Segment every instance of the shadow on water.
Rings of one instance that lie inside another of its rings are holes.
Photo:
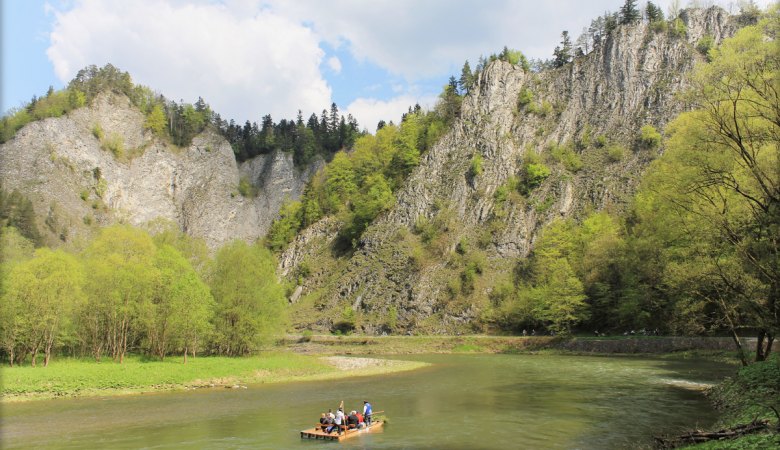
[[[383,376],[300,383],[250,386],[247,390],[219,389],[106,398],[45,401],[5,406],[2,427],[2,448],[142,448],[161,449],[198,448],[261,449],[334,447],[329,442],[300,440],[299,430],[312,426],[322,412],[344,400],[347,409],[359,409],[363,399],[371,399],[377,409],[387,411],[390,421],[383,433],[356,437],[337,445],[341,448],[404,449],[435,448],[458,449],[522,448],[585,449],[634,448],[651,444],[653,434],[678,431],[684,427],[709,425],[715,417],[701,391],[688,388],[685,383],[715,382],[718,376],[729,374],[729,366],[690,360],[664,360],[640,358],[513,355],[425,355],[398,359],[419,359],[435,363],[432,367],[412,372]]]

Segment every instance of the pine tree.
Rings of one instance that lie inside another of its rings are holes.
[[[664,20],[664,15],[662,10],[652,2],[648,1],[645,12],[648,22],[653,23],[658,22]]]
[[[466,60],[463,66],[460,79],[459,80],[459,84],[461,92],[465,94],[469,93],[474,81],[474,77],[471,70],[468,60]]]
[[[561,67],[571,61],[572,55],[572,46],[568,31],[564,30],[561,35],[562,39],[561,46],[556,46],[553,54],[554,58],[553,65],[555,67]]]
[[[623,25],[630,24],[634,24],[640,20],[640,14],[638,9],[636,5],[636,0],[626,0],[624,4],[620,9],[619,24]]]

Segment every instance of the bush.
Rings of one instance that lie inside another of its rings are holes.
[[[112,133],[108,138],[103,141],[102,149],[103,149],[111,152],[117,159],[121,159],[125,156],[124,143],[123,138],[120,134]]]
[[[639,140],[642,147],[653,150],[658,148],[660,144],[661,140],[661,134],[651,125],[644,125],[640,130],[640,136]]]
[[[705,34],[699,40],[696,45],[696,49],[703,55],[707,57],[710,50],[714,44],[714,40],[713,36],[709,34]]]
[[[482,174],[483,170],[483,157],[478,153],[472,157],[469,172],[469,177],[473,179],[474,178]]]
[[[668,29],[668,25],[666,21],[664,20],[659,20],[651,23],[650,26],[651,31],[655,33],[663,33],[667,31]]]
[[[238,191],[243,197],[252,198],[256,197],[258,193],[257,188],[249,182],[248,178],[243,175],[240,179],[238,187]]]
[[[624,151],[623,147],[617,144],[611,144],[607,149],[607,153],[608,159],[612,162],[617,162],[623,159]]]
[[[575,173],[582,169],[583,163],[579,155],[575,153],[569,144],[565,144],[560,146],[554,146],[550,152],[552,158],[563,165],[568,171]]]
[[[686,37],[687,33],[687,27],[684,22],[679,18],[675,18],[671,23],[669,30],[670,34],[674,37],[682,38]]]
[[[551,172],[550,168],[541,163],[525,163],[522,169],[522,178],[518,188],[521,194],[526,195],[538,187],[550,176]]]
[[[95,124],[92,129],[92,133],[94,137],[101,141],[103,140],[104,136],[104,132],[100,124]]]
[[[522,108],[530,104],[533,100],[533,93],[527,88],[523,88],[518,95],[518,106]]]

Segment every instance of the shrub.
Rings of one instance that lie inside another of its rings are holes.
[[[713,36],[709,34],[706,34],[697,42],[696,47],[697,51],[698,51],[709,59],[708,54],[710,50],[714,44],[714,40]]]
[[[103,198],[107,189],[107,181],[103,178],[101,178],[95,187],[95,191],[98,196],[98,197]]]
[[[95,124],[92,129],[92,133],[94,137],[101,141],[103,140],[104,136],[104,132],[100,124]]]
[[[522,178],[518,188],[521,194],[528,195],[530,192],[538,187],[550,176],[551,172],[550,168],[541,163],[525,163],[522,169]]]
[[[518,95],[518,106],[522,108],[530,104],[533,100],[533,94],[529,88],[523,88]]]
[[[84,190],[82,191],[81,191],[80,195],[79,195],[82,200],[86,202],[89,197],[89,192],[88,190]]]
[[[118,159],[124,158],[125,154],[124,143],[123,138],[120,134],[112,133],[108,138],[103,141],[102,149],[109,151]]]
[[[605,135],[599,135],[596,139],[595,143],[596,147],[601,148],[605,147],[607,144],[607,139]]]
[[[666,21],[664,20],[659,20],[651,23],[650,26],[651,31],[655,33],[663,33],[667,31],[668,29],[668,25]]]
[[[563,165],[568,170],[575,173],[582,169],[583,163],[579,155],[575,153],[569,144],[565,144],[560,146],[554,146],[550,152],[552,158]]]
[[[624,154],[624,150],[622,146],[615,144],[611,144],[607,149],[607,153],[608,159],[612,162],[617,162],[623,159]]]
[[[683,38],[687,35],[687,28],[684,22],[679,18],[677,18],[672,21],[671,26],[669,29],[670,34],[674,37]]]
[[[640,130],[640,136],[639,140],[642,147],[649,149],[656,149],[660,145],[661,139],[661,134],[651,125],[644,125]]]
[[[470,165],[469,174],[469,178],[474,178],[482,174],[483,170],[483,157],[478,153],[472,157]]]
[[[240,179],[238,187],[238,192],[244,197],[252,198],[257,196],[258,192],[256,186],[252,185],[247,177],[243,176]]]

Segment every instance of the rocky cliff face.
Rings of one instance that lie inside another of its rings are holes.
[[[324,290],[315,309],[341,312],[346,305],[361,313],[363,332],[379,332],[387,327],[388,316],[396,315],[397,329],[445,332],[467,329],[486,304],[495,280],[511,272],[517,258],[527,256],[541,227],[556,217],[576,217],[588,210],[622,209],[634,191],[641,171],[662,150],[643,147],[638,141],[642,125],[651,125],[660,131],[684,107],[674,95],[685,85],[686,75],[703,56],[694,47],[705,34],[711,36],[716,43],[736,31],[726,14],[718,8],[684,11],[682,18],[688,30],[684,37],[651,30],[646,24],[619,28],[589,54],[561,68],[534,74],[506,62],[494,61],[482,71],[474,89],[463,101],[461,116],[449,132],[425,156],[398,195],[396,207],[380,219],[365,233],[360,248],[336,276],[326,283],[315,277],[303,283],[303,291]],[[508,202],[495,194],[513,177],[519,177],[525,162],[538,159],[549,165],[553,174],[528,195]],[[471,295],[456,294],[459,274],[457,245],[469,245],[486,257],[484,275]],[[294,272],[294,262],[315,258],[323,240],[311,239],[316,245],[308,250],[305,236],[296,241],[283,256],[286,272]],[[438,226],[446,237],[428,244],[426,254],[420,254],[413,232],[421,222]],[[328,329],[338,318],[331,313],[312,316],[315,326]],[[570,151],[582,163],[579,168],[561,162],[560,151]],[[481,172],[470,169],[474,157],[482,159]],[[531,102],[518,103],[520,91],[531,94]]]
[[[0,146],[0,181],[6,190],[17,189],[32,199],[38,216],[42,218],[41,229],[48,233],[53,243],[88,235],[98,226],[121,222],[140,225],[159,218],[174,222],[190,235],[203,238],[213,250],[231,239],[253,240],[264,235],[285,197],[297,198],[316,165],[302,172],[294,168],[291,154],[278,153],[260,156],[238,166],[229,143],[215,133],[207,131],[196,137],[188,148],[177,148],[161,141],[143,128],[144,116],[123,96],[106,92],[97,97],[91,106],[76,110],[64,117],[48,119],[28,124],[10,141]],[[260,190],[256,197],[243,197],[238,190],[240,176],[245,177]]]

